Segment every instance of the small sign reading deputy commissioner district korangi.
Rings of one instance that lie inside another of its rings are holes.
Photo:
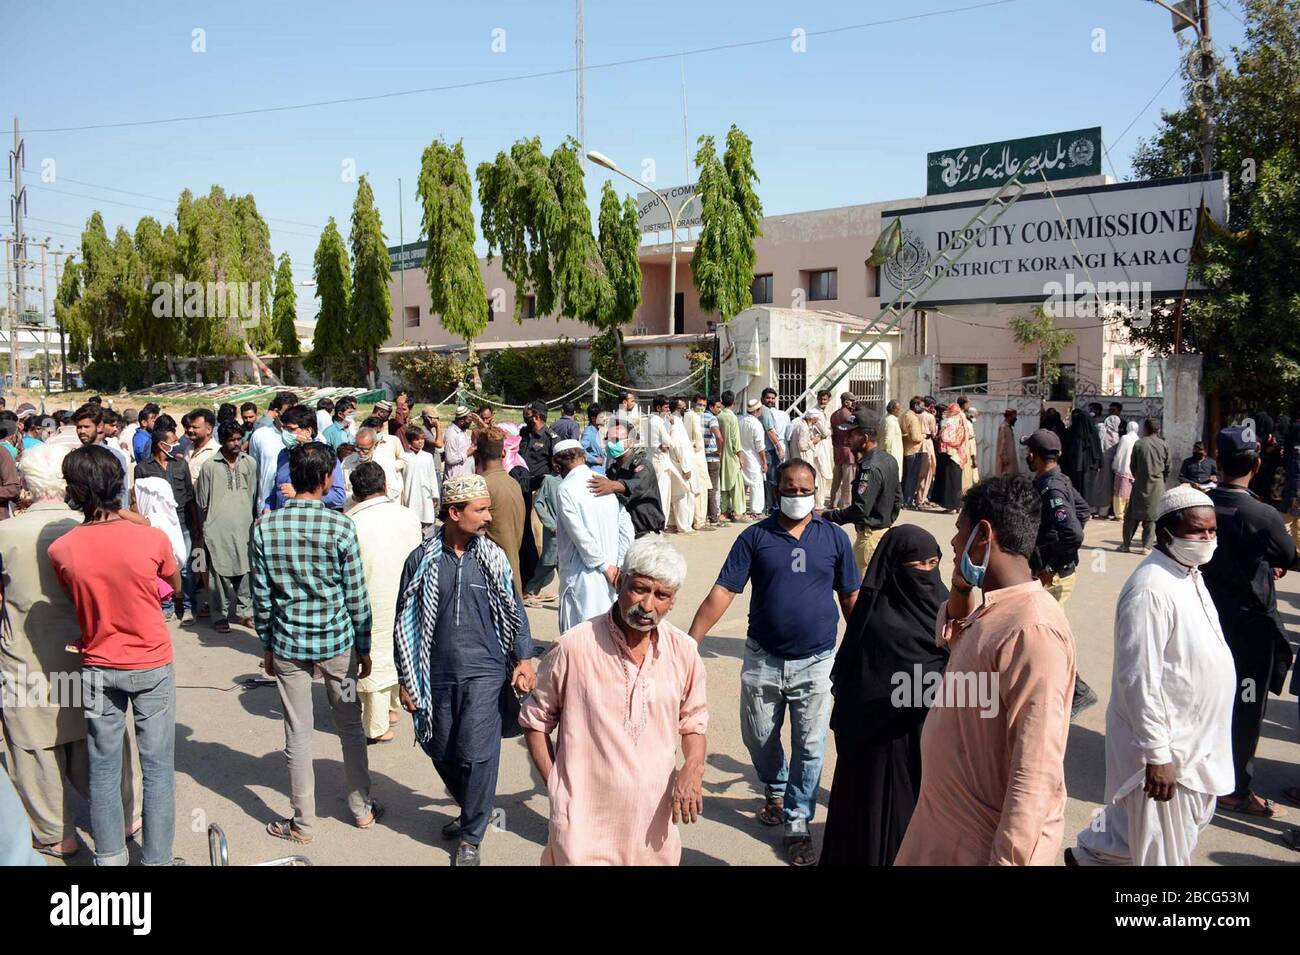
[[[932,195],[999,187],[1019,172],[1022,183],[1043,179],[1058,180],[1101,174],[1101,127],[1079,130],[932,152],[927,155],[927,195]]]

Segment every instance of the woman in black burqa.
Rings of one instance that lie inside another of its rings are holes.
[[[869,565],[832,672],[834,698],[831,727],[835,735],[837,757],[820,862],[825,865],[892,865],[916,804],[921,776],[920,737],[927,710],[921,695],[941,677],[949,653],[935,639],[937,616],[949,596],[938,567],[940,548],[934,536],[916,525],[896,525],[884,535]]]

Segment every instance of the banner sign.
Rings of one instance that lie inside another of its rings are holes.
[[[670,213],[678,213],[687,199],[691,200],[685,211],[679,214],[678,228],[698,227],[702,226],[701,205],[698,197],[693,198],[696,188],[696,183],[660,190],[669,203],[669,211],[665,211],[657,195],[652,192],[639,192],[636,199],[639,211],[641,233],[666,232],[671,230]]]
[[[1019,172],[1022,182],[1063,179],[1101,175],[1101,127],[932,152],[927,155],[927,196],[999,187]]]
[[[390,258],[390,270],[395,272],[410,269],[422,269],[426,252],[426,244],[422,242],[417,242],[399,246],[387,247]]]
[[[891,210],[882,214],[882,232],[901,219],[900,249],[878,270],[881,305],[891,302],[904,289],[915,284],[945,250],[971,245],[918,305],[937,305],[976,302],[1039,302],[1065,288],[1101,285],[1112,288],[1140,288],[1149,295],[1174,297],[1182,294],[1202,201],[1215,222],[1226,223],[1228,186],[1226,172],[1172,179],[1025,194],[976,238],[975,230],[961,231],[984,204],[978,201]]]

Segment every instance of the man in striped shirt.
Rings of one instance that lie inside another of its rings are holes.
[[[336,459],[328,445],[309,441],[290,450],[289,469],[295,495],[280,509],[266,514],[253,527],[251,546],[252,581],[255,627],[264,648],[264,671],[276,679],[283,707],[293,818],[273,820],[266,828],[271,835],[302,844],[312,841],[315,818],[314,776],[310,743],[313,730],[312,683],[314,668],[319,667],[341,741],[350,809],[358,828],[370,828],[382,812],[369,796],[371,786],[357,681],[369,676],[372,616],[355,527],[348,517],[327,509],[321,500],[330,488]]]

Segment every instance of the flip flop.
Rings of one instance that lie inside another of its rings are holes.
[[[58,844],[53,844],[43,845],[33,842],[33,849],[40,854],[57,859],[68,859],[77,855],[80,851],[80,845],[76,845],[71,851],[64,851],[57,848]]]
[[[266,829],[267,833],[274,837],[298,844],[305,845],[310,844],[315,837],[309,836],[304,836],[293,828],[292,819],[280,819],[267,824]]]
[[[1272,800],[1266,799],[1262,800],[1262,805],[1257,805],[1248,797],[1243,799],[1236,807],[1225,805],[1224,800],[1221,796],[1217,804],[1217,810],[1237,815],[1258,818],[1279,818],[1285,815],[1284,810],[1274,804]]]
[[[777,826],[783,824],[783,801],[779,799],[767,799],[763,807],[757,814],[758,820],[763,824],[769,826]]]

